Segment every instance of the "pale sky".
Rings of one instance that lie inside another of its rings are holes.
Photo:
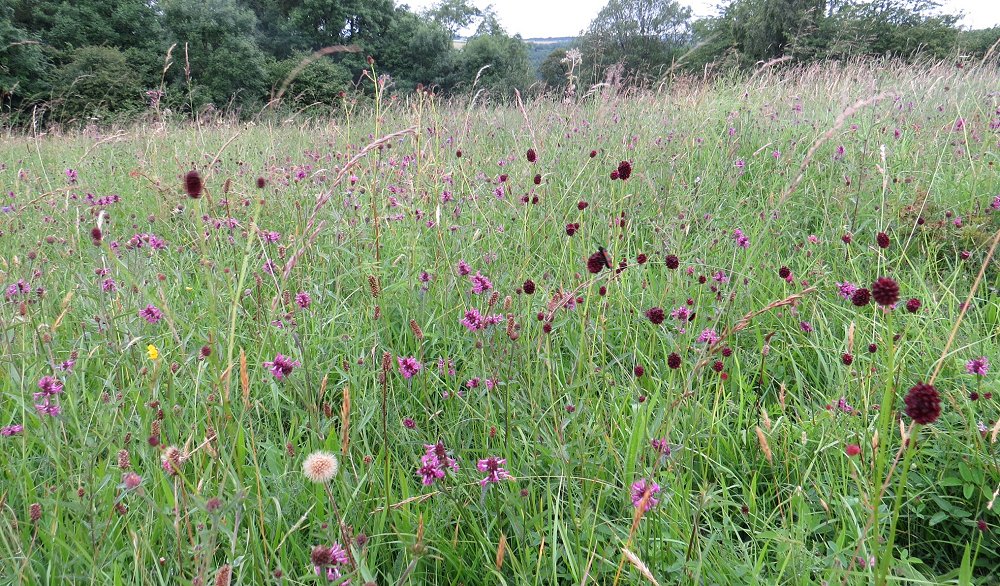
[[[521,34],[523,38],[575,36],[585,29],[608,0],[471,0],[474,5],[482,8],[492,3],[501,23],[509,34]],[[965,12],[965,17],[960,24],[967,28],[986,28],[1000,24],[1000,0],[939,0],[945,12]],[[717,0],[678,0],[683,4],[691,6],[697,18],[714,14]],[[397,4],[407,4],[413,9],[419,11],[435,4],[438,0],[397,0]],[[472,31],[461,31],[466,35]]]

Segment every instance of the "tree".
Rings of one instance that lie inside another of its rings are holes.
[[[442,0],[426,12],[427,16],[444,27],[453,38],[458,32],[470,26],[478,18],[483,17],[483,12],[466,0]]]
[[[477,88],[484,88],[497,97],[511,97],[515,89],[523,91],[531,84],[532,78],[527,46],[519,35],[509,37],[493,14],[487,13],[475,34],[468,41],[459,53],[451,78],[451,86],[470,88],[475,81]]]
[[[454,60],[454,50],[452,46],[452,35],[445,26],[433,19],[419,16],[403,8],[398,8],[387,32],[374,54],[378,69],[388,71],[393,75],[397,90],[410,90],[419,83],[426,86],[442,85]]]
[[[0,0],[0,107],[5,106],[17,108],[45,92],[45,79],[49,64],[40,42],[36,35],[17,25],[13,19],[14,9],[9,0]]]
[[[590,24],[582,39],[584,59],[595,67],[597,77],[602,76],[605,68],[617,63],[624,64],[627,74],[634,76],[644,76],[669,63],[680,54],[690,40],[690,29],[691,9],[673,0],[610,0]]]
[[[173,68],[175,85],[191,91],[187,96],[190,106],[196,108],[212,103],[219,108],[225,108],[233,98],[238,107],[256,106],[267,92],[264,71],[265,57],[256,42],[256,18],[251,10],[237,4],[235,0],[163,0],[162,5],[164,22],[172,41],[177,43],[173,59],[180,65]],[[186,78],[184,68],[190,66],[190,79]]]
[[[568,70],[566,62],[567,49],[556,49],[551,51],[539,67],[539,77],[546,86],[550,88],[560,88],[566,84],[566,74]]]
[[[141,111],[144,105],[143,90],[139,77],[127,61],[123,52],[113,47],[88,46],[73,51],[71,60],[56,70],[52,80],[53,94],[50,105],[57,120],[69,120],[80,117],[104,118],[109,115],[130,114]]]

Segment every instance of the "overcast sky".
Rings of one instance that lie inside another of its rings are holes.
[[[493,4],[502,25],[510,34],[521,34],[524,38],[574,36],[580,33],[606,4],[607,0],[471,0],[476,6],[483,7]],[[1000,24],[1000,0],[940,0],[943,10],[950,12],[962,11],[966,15],[961,25],[972,28],[986,28]],[[718,4],[718,0],[680,0],[680,4],[690,4],[697,18],[714,14],[714,6]],[[397,4],[406,4],[418,11],[433,5],[438,0],[397,0]]]

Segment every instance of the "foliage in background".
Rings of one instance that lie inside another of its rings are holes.
[[[609,0],[579,38],[530,43],[500,28],[492,8],[479,9],[468,0],[442,0],[420,14],[389,0],[0,0],[0,115],[9,127],[52,122],[109,124],[136,118],[151,92],[163,92],[159,111],[188,116],[210,109],[249,119],[261,112],[296,66],[288,61],[326,51],[309,70],[338,72],[319,86],[317,78],[299,85],[314,88],[309,99],[326,110],[335,109],[342,91],[364,100],[374,97],[368,85],[360,82],[372,56],[390,94],[404,95],[421,85],[441,94],[455,95],[475,89],[500,100],[533,89],[562,91],[569,82],[563,50],[576,49],[582,53],[572,83],[585,90],[597,82],[649,86],[689,72],[724,76],[782,56],[795,62],[875,56],[982,59],[1000,36],[1000,28],[959,32],[956,16],[942,15],[934,0],[728,0],[716,14],[696,21],[681,0]],[[122,65],[110,50],[123,56],[130,74],[103,94],[67,74],[84,74],[100,53],[113,69]],[[303,104],[293,101],[270,104],[269,112],[297,110]],[[89,93],[72,97],[79,88]],[[475,30],[468,39],[456,37]]]

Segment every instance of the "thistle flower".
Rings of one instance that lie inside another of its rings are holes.
[[[303,474],[311,481],[317,483],[325,483],[330,481],[337,473],[339,466],[336,456],[330,453],[322,451],[318,451],[310,454],[304,461],[302,466]]]
[[[733,238],[738,247],[745,249],[748,249],[750,245],[750,241],[741,230],[737,228],[733,232]]]

